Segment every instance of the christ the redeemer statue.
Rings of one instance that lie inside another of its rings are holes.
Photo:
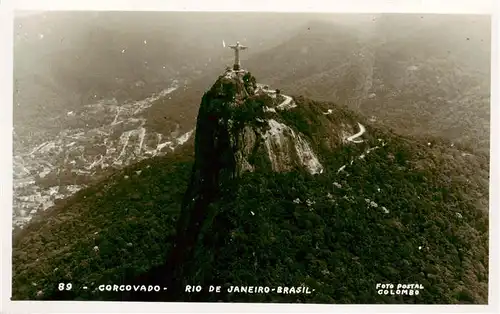
[[[240,50],[244,50],[247,49],[247,46],[244,46],[237,42],[236,45],[229,45],[229,48],[233,49],[235,53],[235,60],[233,68],[235,71],[239,71],[240,69],[240,63],[239,54]]]

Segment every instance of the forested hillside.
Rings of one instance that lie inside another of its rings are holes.
[[[246,173],[230,186],[225,186],[222,198],[209,206],[217,213],[206,222],[196,248],[193,274],[182,279],[187,283],[234,285],[306,285],[316,290],[312,295],[243,294],[185,295],[182,300],[215,301],[365,303],[486,303],[488,275],[488,158],[439,140],[428,143],[417,139],[399,136],[371,125],[348,110],[330,103],[320,103],[296,97],[298,107],[282,116],[290,125],[307,135],[325,167],[324,174],[313,176],[304,172],[274,173]],[[193,158],[191,145],[183,150],[163,158],[144,161],[112,176],[48,211],[14,238],[14,299],[43,298],[110,300],[128,298],[119,294],[77,290],[63,294],[57,291],[57,283],[71,281],[76,288],[85,284],[95,287],[100,284],[137,282],[148,271],[157,277],[172,242],[182,197],[186,189]],[[365,143],[326,147],[323,140],[334,133],[321,128],[321,122],[340,123],[345,117],[356,117],[368,127]],[[422,283],[425,288],[418,297],[379,296],[374,288],[377,282],[401,282]],[[328,109],[334,110],[334,114],[322,115]]]

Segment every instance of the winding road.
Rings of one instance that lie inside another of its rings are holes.
[[[283,102],[276,106],[276,109],[281,110],[290,109],[298,106],[289,95],[280,94],[285,98]],[[358,123],[360,130],[359,132],[353,135],[346,138],[347,141],[355,143],[361,143],[365,141],[357,138],[363,135],[366,131],[365,127],[360,123]],[[258,89],[268,94],[273,94],[273,97],[276,97],[276,91],[264,87],[268,85],[258,83],[257,86]],[[334,110],[328,109],[329,111],[322,113],[326,115],[333,113]],[[275,112],[275,108],[267,108],[266,106],[265,110]]]
[[[293,100],[292,97],[288,96],[289,95],[279,94],[285,98],[283,102],[276,106],[276,109],[281,110],[290,109],[298,106],[296,104]],[[268,85],[257,83],[257,87],[262,91],[268,94],[272,94],[273,96],[271,97],[275,98],[277,96],[275,90],[267,89],[263,88]]]
[[[359,132],[347,138],[347,142],[348,141],[355,143],[361,143],[364,141],[361,139],[356,139],[359,137],[364,134],[366,130],[364,126],[362,124],[358,123],[360,130]]]
[[[284,101],[277,106],[277,109],[281,110],[294,108],[295,107],[297,106],[295,102],[293,101],[292,97],[291,97],[287,95],[283,95],[282,93],[281,97],[282,95],[285,99]]]

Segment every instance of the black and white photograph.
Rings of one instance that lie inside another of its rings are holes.
[[[493,300],[490,290],[490,180],[490,139],[492,56],[492,16],[488,14],[287,12],[195,12],[140,10],[16,10],[13,14],[12,154],[11,301],[192,302],[214,303],[488,305]]]

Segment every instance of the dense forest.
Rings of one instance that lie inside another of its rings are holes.
[[[342,106],[295,97],[298,108],[281,114],[280,119],[306,136],[320,156],[325,172],[314,176],[300,170],[292,172],[248,172],[222,188],[221,198],[210,204],[211,215],[204,224],[190,263],[191,274],[182,279],[185,284],[216,285],[309,286],[315,293],[296,295],[262,294],[184,294],[182,301],[283,302],[354,303],[488,303],[488,156],[438,139],[402,137],[387,129],[372,126],[365,119]],[[130,284],[161,266],[170,251],[181,206],[194,163],[193,142],[165,157],[145,160],[109,177],[40,215],[13,238],[13,299],[128,300],[126,295],[96,291],[99,284]],[[326,120],[336,125],[354,117],[368,128],[365,142],[360,144],[345,143],[332,147],[330,139],[335,132],[321,127]],[[381,282],[420,283],[425,287],[418,296],[378,296],[375,285]],[[59,292],[58,284],[62,282],[72,282],[72,291]],[[334,110],[335,114],[321,115],[328,109]]]

